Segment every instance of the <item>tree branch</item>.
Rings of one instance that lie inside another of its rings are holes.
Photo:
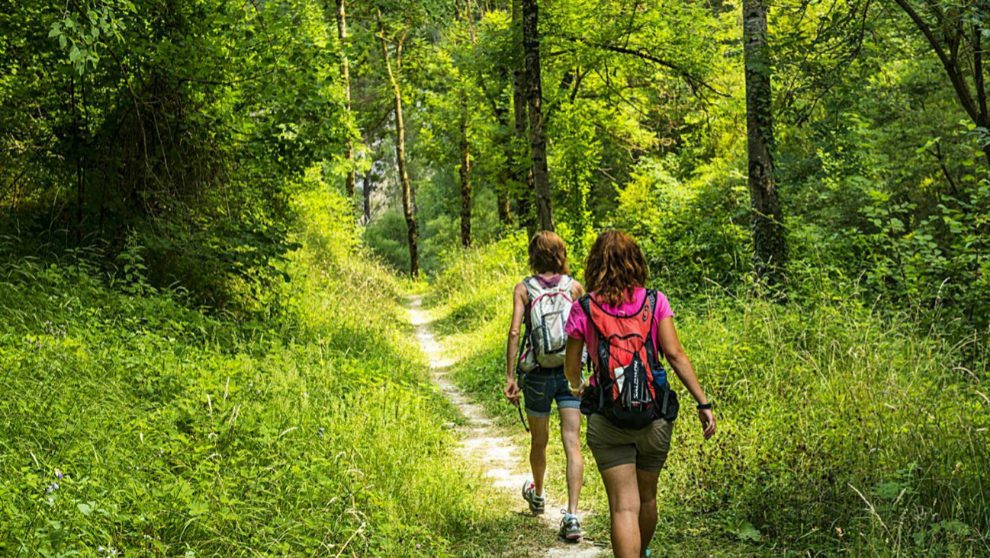
[[[978,25],[973,23],[974,73],[974,81],[980,113],[982,120],[981,126],[987,126],[990,124],[990,114],[988,114],[987,96],[983,72],[983,57],[981,37],[982,31]]]
[[[704,88],[721,97],[730,97],[729,94],[721,91],[685,69],[678,64],[648,52],[626,47],[602,43],[596,43],[583,38],[566,35],[562,38],[596,49],[632,56],[655,64],[662,67],[666,68],[685,80],[697,97],[699,88]]]
[[[974,122],[978,121],[979,116],[966,82],[959,70],[957,58],[948,56],[932,30],[928,25],[906,0],[894,0],[915,24],[925,37],[939,58],[948,75],[963,108]]]
[[[482,75],[479,74],[476,81],[484,94],[485,99],[489,102],[497,122],[502,126],[508,127],[509,124],[506,118],[507,111],[499,107],[498,101],[490,91]]]

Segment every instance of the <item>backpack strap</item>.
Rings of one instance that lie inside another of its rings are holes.
[[[603,379],[610,379],[609,371],[610,351],[608,341],[595,322],[592,316],[592,302],[590,293],[587,293],[577,299],[587,319],[590,329],[589,333],[594,334],[596,341],[596,355],[589,354],[588,362],[592,365],[591,367],[593,374],[599,376],[598,381],[600,387]]]
[[[657,358],[658,348],[655,342],[655,335],[657,326],[655,319],[658,295],[657,291],[649,288],[646,292],[646,299],[650,309],[650,326],[647,332],[646,349],[648,359],[651,370],[659,363],[659,359]]]
[[[579,297],[578,301],[588,320],[588,323],[594,328],[596,333],[600,334],[592,319],[591,310],[591,300],[590,295],[591,294],[587,293]]]
[[[659,324],[656,320],[656,309],[659,296],[656,290],[651,289],[646,292],[652,307],[650,338],[647,345],[647,355],[650,360],[650,364],[651,372],[654,377],[662,373],[665,387],[667,382],[666,376],[666,372],[662,363],[663,353],[659,344]],[[665,388],[665,392],[663,396],[663,406],[666,407],[669,388]]]
[[[525,334],[523,336],[523,342],[520,348],[520,360],[527,344],[532,347],[531,336],[533,332],[531,313],[533,309],[533,302],[540,294],[540,286],[535,276],[528,276],[521,281],[526,290],[528,299],[525,306],[524,315]]]
[[[551,287],[546,287],[539,277],[532,275],[523,280],[524,285],[527,289],[531,303],[537,298],[545,294],[559,292],[567,294],[568,298],[571,298],[571,288],[574,280],[568,275],[561,275],[557,284]]]
[[[578,298],[578,302],[585,315],[590,328],[596,339],[597,355],[588,354],[587,364],[591,371],[589,375],[589,382],[594,379],[593,387],[598,396],[597,409],[603,409],[605,405],[605,390],[603,384],[603,378],[609,378],[608,373],[602,370],[607,370],[610,355],[606,340],[592,319],[590,293],[587,293]]]
[[[526,289],[529,297],[529,303],[531,306],[533,302],[544,290],[538,279],[534,276],[525,277],[522,282]]]

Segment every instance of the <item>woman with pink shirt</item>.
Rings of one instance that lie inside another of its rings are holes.
[[[606,231],[598,237],[588,256],[584,279],[588,293],[573,304],[566,327],[568,338],[565,357],[565,373],[571,391],[582,398],[582,412],[588,415],[587,440],[604,482],[609,502],[612,546],[616,558],[641,558],[649,555],[648,548],[656,527],[657,517],[656,491],[659,473],[663,467],[669,450],[673,425],[678,408],[676,395],[670,388],[659,356],[664,356],[696,402],[704,437],[709,439],[715,432],[715,416],[676,334],[670,305],[663,293],[645,288],[647,269],[643,254],[631,237],[621,231]],[[581,355],[586,345],[592,373],[586,385],[581,378]]]

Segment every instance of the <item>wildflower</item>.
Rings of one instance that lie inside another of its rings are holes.
[[[58,490],[60,488],[57,482],[53,482],[52,484],[47,487],[45,491],[50,494],[51,493]]]
[[[58,469],[57,468],[54,470],[54,474],[57,479],[61,480],[64,478],[64,474]]]

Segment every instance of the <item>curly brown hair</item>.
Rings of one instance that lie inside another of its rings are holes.
[[[628,298],[633,288],[645,286],[648,271],[644,256],[637,244],[628,234],[617,230],[611,230],[600,233],[588,255],[585,271],[585,283],[587,291],[595,294],[599,301],[612,305],[620,304]]]
[[[529,257],[529,266],[534,274],[549,272],[559,274],[566,274],[570,273],[567,261],[567,253],[565,243],[557,234],[549,231],[540,231],[534,235],[530,242],[528,251]]]

